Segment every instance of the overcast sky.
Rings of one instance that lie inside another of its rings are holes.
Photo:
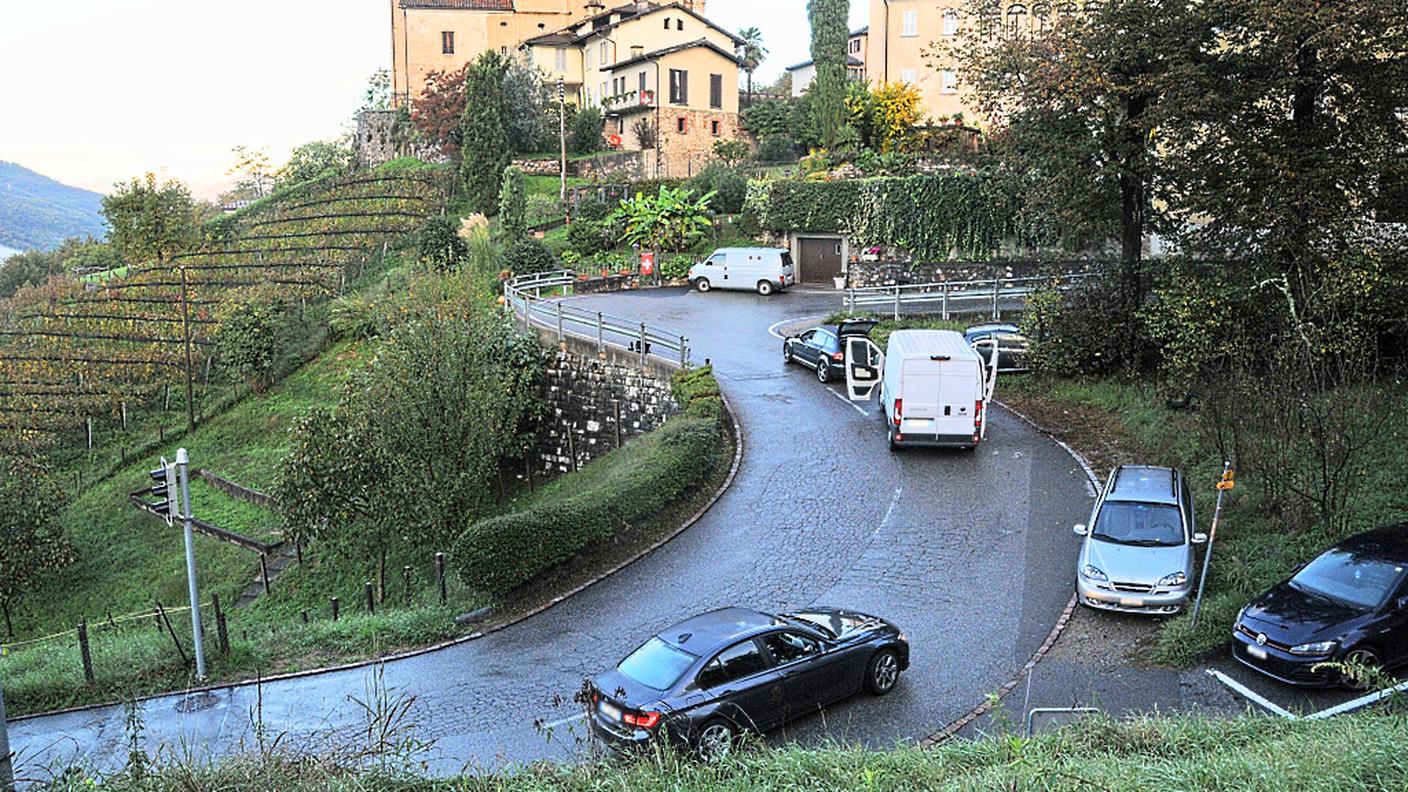
[[[212,197],[229,184],[230,148],[240,144],[266,148],[277,163],[299,142],[336,137],[346,129],[370,74],[390,64],[390,0],[51,0],[47,2],[0,1],[0,159],[15,162],[67,183],[105,193],[117,182],[152,169],[187,182],[200,197]],[[725,29],[759,26],[770,54],[754,80],[769,83],[785,66],[808,59],[809,39],[804,0],[708,0],[708,16]],[[852,26],[865,25],[867,0],[852,0]]]

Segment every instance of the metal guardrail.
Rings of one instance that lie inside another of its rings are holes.
[[[938,304],[941,316],[946,320],[953,313],[970,313],[989,310],[993,319],[1001,319],[1002,301],[1029,296],[1042,286],[1050,285],[1059,290],[1066,290],[1084,280],[1095,276],[1088,273],[1072,273],[1055,276],[1035,276],[944,282],[847,289],[843,297],[845,309],[850,312],[890,308],[896,320],[907,309]]]
[[[555,331],[559,342],[570,336],[595,343],[599,354],[609,346],[623,349],[637,356],[642,366],[651,356],[671,367],[690,368],[689,338],[653,327],[637,320],[579,308],[557,300],[544,299],[544,292],[564,296],[571,293],[579,280],[573,270],[559,270],[513,277],[504,282],[504,308],[513,314],[516,322],[521,318],[525,331],[535,325]]]

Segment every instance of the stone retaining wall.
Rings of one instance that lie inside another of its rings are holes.
[[[544,395],[551,410],[538,442],[538,472],[551,476],[571,472],[634,438],[658,428],[678,407],[673,397],[668,378],[659,372],[615,359],[602,360],[595,356],[559,349],[554,354],[544,380]]]

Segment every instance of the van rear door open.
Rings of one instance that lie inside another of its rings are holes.
[[[987,403],[990,399],[993,382],[981,358],[960,335],[951,331],[929,330],[900,330],[891,334],[886,351],[882,356],[872,343],[869,350],[858,341],[855,345],[847,344],[847,378],[851,399],[866,399],[874,387],[873,381],[865,378],[869,373],[867,365],[878,361],[881,369],[881,404],[892,448],[908,445],[975,447],[985,435]],[[862,360],[859,353],[873,350],[872,356]]]
[[[862,335],[849,335],[843,337],[845,348],[847,396],[853,401],[868,401],[876,387],[880,384],[885,366],[885,356],[869,338]]]

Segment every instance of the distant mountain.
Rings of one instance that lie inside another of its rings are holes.
[[[93,192],[68,186],[16,164],[0,161],[0,246],[23,249],[48,249],[73,236],[104,236],[106,230],[100,213],[102,196]]]

